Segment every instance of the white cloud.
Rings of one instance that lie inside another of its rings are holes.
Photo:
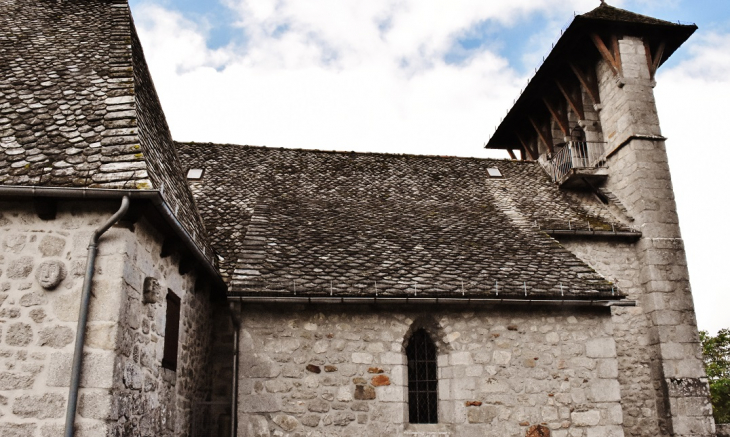
[[[596,3],[591,0],[486,2],[479,0],[452,2],[409,0],[378,0],[351,2],[328,0],[297,1],[289,0],[226,1],[247,43],[211,50],[205,46],[205,30],[178,14],[147,2],[134,10],[138,28],[173,133],[176,139],[309,148],[487,156],[481,147],[526,81],[492,50],[475,50],[465,62],[453,66],[443,60],[457,38],[485,19],[508,24],[531,12],[571,17],[573,9],[588,10]]]
[[[134,14],[136,28],[140,34],[148,63],[152,64],[154,71],[159,65],[171,70],[178,74],[182,74],[203,66],[219,67],[231,61],[232,53],[221,50],[209,50],[206,45],[205,36],[195,23],[184,18],[181,14],[173,12],[153,4],[145,4],[139,8],[139,13]]]
[[[675,192],[688,259],[694,297],[700,329],[713,331],[730,326],[726,308],[730,307],[730,283],[726,277],[729,265],[730,229],[727,218],[730,214],[726,154],[730,147],[730,141],[723,130],[728,122],[726,102],[730,101],[730,34],[711,33],[695,36],[684,50],[689,52],[690,57],[671,69],[660,71],[655,91],[664,135],[668,137],[667,145]]]

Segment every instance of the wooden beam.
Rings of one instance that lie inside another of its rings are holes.
[[[532,150],[528,143],[524,140],[520,134],[516,132],[516,135],[523,147],[523,150],[527,152],[532,160],[537,160],[538,155],[539,156],[537,152]],[[526,160],[523,152],[522,159],[522,160]]]
[[[512,149],[506,149],[512,160],[517,160],[517,159]]]
[[[595,33],[591,33],[591,37],[600,54],[608,64],[614,75],[619,75],[621,71],[620,62],[620,56],[614,51],[618,50],[617,43],[613,51],[608,49],[605,44],[601,37]]]
[[[567,112],[562,106],[556,109],[547,99],[543,97],[543,101],[548,110],[552,116],[557,122],[565,137],[570,135],[569,122]]]
[[[598,88],[597,79],[594,71],[590,69],[586,72],[582,71],[576,64],[570,63],[570,67],[578,79],[581,84],[586,90],[595,104],[601,104]]]
[[[613,58],[616,63],[616,66],[620,75],[623,75],[622,67],[622,63],[620,55],[620,51],[618,37],[615,33],[611,35],[611,42],[612,48]]]
[[[47,221],[54,220],[57,214],[57,203],[56,199],[52,198],[40,197],[34,197],[33,200],[33,207],[38,217],[43,221]]]
[[[659,45],[656,52],[654,53],[653,58],[653,67],[652,72],[656,72],[663,57],[666,46],[666,44],[663,40]]]
[[[540,138],[545,144],[548,150],[552,155],[553,149],[552,130],[548,128],[548,131],[545,131],[539,127],[532,117],[528,117],[530,122],[538,134]]]
[[[181,251],[182,245],[177,237],[167,237],[164,238],[160,253],[160,258],[165,258]]]
[[[647,62],[651,79],[653,79],[661,61],[663,57],[666,46],[665,41],[661,41],[658,46],[655,52],[652,52],[651,48],[649,43],[645,41],[644,43]]]
[[[578,94],[577,98],[576,98],[568,92],[560,82],[557,80],[555,81],[557,86],[567,101],[570,106],[577,115],[580,120],[584,120],[585,118],[584,109],[583,104],[582,93],[579,85],[578,90]]]
[[[194,257],[182,255],[178,265],[178,271],[181,275],[185,275],[193,270],[195,266],[195,262]]]

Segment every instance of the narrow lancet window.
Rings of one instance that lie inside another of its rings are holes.
[[[408,364],[408,389],[409,423],[438,423],[437,363],[436,346],[424,329],[418,329],[412,336],[406,349]]]

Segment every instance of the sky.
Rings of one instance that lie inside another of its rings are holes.
[[[599,0],[515,0],[505,1],[465,0],[221,0],[130,0],[133,16],[166,117],[175,140],[331,150],[507,158],[503,151],[487,151],[482,147],[575,13],[585,13],[599,5]],[[730,271],[730,204],[723,152],[730,149],[729,136],[720,129],[729,122],[727,104],[730,100],[730,0],[613,0],[608,4],[667,20],[698,24],[699,30],[659,69],[655,91],[662,130],[665,136],[699,326],[713,333],[730,325],[730,281],[724,275]]]

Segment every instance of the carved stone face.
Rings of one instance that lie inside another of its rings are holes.
[[[37,270],[36,278],[41,286],[42,287],[47,290],[51,290],[57,287],[66,275],[66,270],[63,262],[56,260],[51,260],[42,262]]]

